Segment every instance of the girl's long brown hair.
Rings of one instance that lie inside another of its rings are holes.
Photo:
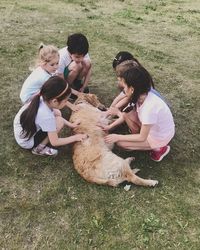
[[[40,102],[40,96],[42,96],[43,100],[48,102],[49,101],[53,99],[57,99],[58,102],[60,102],[66,98],[71,94],[71,89],[66,81],[62,78],[58,76],[52,76],[45,82],[41,89],[40,94],[36,95],[28,106],[22,113],[20,117],[20,121],[22,128],[22,132],[24,136],[28,141],[36,132],[36,127],[35,120],[38,110]]]

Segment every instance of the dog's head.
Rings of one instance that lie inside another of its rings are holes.
[[[90,94],[80,93],[78,96],[77,101],[76,99],[75,104],[84,103],[85,103],[85,102],[90,104],[95,107],[96,107],[101,110],[104,111],[102,110],[106,110],[105,106],[99,101],[97,96],[94,94]]]

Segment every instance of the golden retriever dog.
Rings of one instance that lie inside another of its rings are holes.
[[[104,113],[100,110],[104,107],[99,101],[96,95],[92,94],[80,94],[76,100],[75,104],[79,106],[79,110],[71,113],[70,121],[72,122],[78,119],[80,120],[80,125],[73,129],[73,133],[83,133],[89,135],[86,139],[81,142],[74,143],[73,148],[73,160],[74,166],[77,171],[83,178],[89,182],[93,183],[109,185],[114,187],[123,182],[123,181],[127,181],[133,183],[137,185],[148,186],[154,186],[159,182],[155,180],[144,179],[139,177],[134,173],[138,172],[138,169],[131,169],[130,164],[134,157],[130,157],[126,159],[124,159],[118,156],[111,151],[113,145],[105,144],[104,137],[107,133],[97,126],[98,122],[108,124],[109,120],[103,116]]]

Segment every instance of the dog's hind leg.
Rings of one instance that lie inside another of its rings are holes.
[[[105,179],[96,177],[94,176],[90,176],[85,179],[90,182],[95,183],[102,185],[108,185],[114,187],[118,186],[119,183],[121,183],[121,179],[117,178],[110,179],[108,178]]]
[[[124,160],[128,163],[129,166],[130,164],[134,159],[135,161],[135,157],[129,157]],[[132,169],[132,171],[134,174],[140,171],[140,169]]]
[[[124,160],[129,164],[134,160],[135,160],[135,157],[129,157]]]
[[[117,179],[111,179],[107,180],[107,185],[114,187],[118,186],[119,184],[120,182],[121,184],[121,180]]]
[[[148,186],[152,186],[152,187],[158,184],[158,181],[156,180],[144,179],[139,177],[132,172],[130,168],[129,170],[128,166],[125,171],[126,179],[129,182],[131,182],[135,184],[135,185]]]
[[[90,176],[86,178],[85,179],[90,182],[95,183],[102,185],[104,185],[117,186],[118,184],[119,183],[115,183],[114,180],[112,180],[100,178],[94,176]]]

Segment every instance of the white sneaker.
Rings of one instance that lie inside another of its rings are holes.
[[[58,154],[58,150],[51,148],[47,146],[43,148],[39,147],[36,147],[32,149],[32,153],[36,155],[47,156],[56,156]]]

